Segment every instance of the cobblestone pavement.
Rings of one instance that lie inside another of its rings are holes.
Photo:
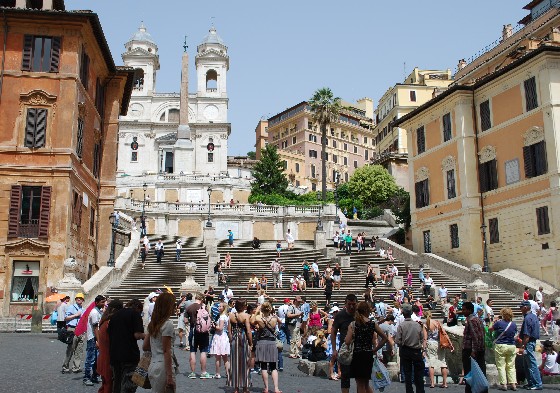
[[[7,333],[0,335],[0,392],[20,393],[90,393],[97,392],[99,385],[89,387],[82,385],[82,374],[60,374],[61,367],[65,350],[65,346],[57,340],[54,334]],[[307,393],[340,392],[340,383],[321,378],[305,376],[297,370],[297,362],[285,357],[285,370],[280,375],[280,389],[285,393]],[[225,387],[225,379],[202,380],[198,379],[190,380],[186,376],[190,369],[188,365],[187,353],[176,348],[176,352],[180,365],[180,373],[177,377],[177,392],[231,393],[232,389]],[[250,390],[255,393],[262,392],[263,384],[260,375],[252,374],[254,385]],[[384,391],[390,393],[404,392],[404,384],[394,383]],[[464,392],[464,388],[456,385],[450,387],[446,393]],[[214,368],[214,358],[209,358],[208,363],[208,371],[213,374]],[[542,391],[559,391],[559,386],[550,386]],[[351,392],[355,392],[355,385],[353,381]],[[431,390],[427,387],[426,391],[439,391],[440,389]],[[148,392],[139,388],[137,392]],[[490,391],[498,392],[497,388]]]

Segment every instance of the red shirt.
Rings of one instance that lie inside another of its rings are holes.
[[[529,300],[529,292],[527,291],[526,290],[523,294],[523,299],[525,300]]]

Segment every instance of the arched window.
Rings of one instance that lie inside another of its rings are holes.
[[[206,74],[206,86],[207,92],[213,92],[217,91],[217,72],[214,70],[209,70]]]
[[[144,79],[144,70],[140,68],[136,68],[134,74],[134,81],[133,88],[136,90],[141,90],[143,89]]]
[[[160,117],[159,121],[163,122],[165,121],[165,117],[166,113],[164,112],[163,112]]]
[[[173,123],[178,123],[179,121],[180,113],[179,109],[170,109],[168,112],[168,122]]]

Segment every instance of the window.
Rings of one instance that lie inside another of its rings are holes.
[[[207,160],[208,163],[213,163],[214,161],[214,153],[208,153]]]
[[[344,165],[348,165],[348,158],[347,157],[343,157],[343,163]]]
[[[495,159],[484,163],[479,164],[479,172],[480,192],[485,192],[493,190],[498,188],[497,169],[497,163]]]
[[[310,167],[311,177],[314,178],[316,177],[316,170],[315,165],[311,165]]]
[[[312,189],[312,191],[316,191],[317,190],[317,186],[316,183],[312,183],[311,187]]]
[[[95,143],[93,151],[93,173],[94,177],[98,178],[100,173],[101,155],[101,146],[99,142]]]
[[[298,180],[296,180],[296,187],[300,187],[300,181]]]
[[[21,237],[47,239],[50,216],[50,202],[52,190],[50,186],[29,186],[13,185],[10,194],[10,200],[8,230],[8,238]]]
[[[24,45],[22,59],[22,71],[45,72],[58,72],[59,66],[61,43],[61,37],[34,36],[30,35],[24,35]]]
[[[356,146],[354,146],[354,154],[358,154],[358,147]]]
[[[526,112],[530,111],[538,107],[538,102],[536,82],[535,77],[532,77],[524,81],[525,98],[526,104]]]
[[[14,264],[10,301],[15,302],[32,302],[37,300],[39,282],[40,264],[39,262],[31,261],[15,261]]]
[[[368,140],[368,138],[364,136],[363,139],[363,143],[366,144],[367,144]]]
[[[443,138],[444,142],[445,142],[449,141],[452,137],[452,132],[451,117],[450,113],[448,113],[443,116]]]
[[[369,158],[369,154],[368,150],[364,150],[364,159],[367,161]]]
[[[294,136],[292,138],[292,144],[296,144],[297,142],[297,138],[298,137]]]
[[[353,166],[355,167],[353,168],[358,168],[358,161],[354,160]]]
[[[489,219],[489,230],[490,244],[500,243],[499,242],[499,235],[498,218],[493,218]]]
[[[415,102],[416,102],[416,91],[410,91],[410,101]]]
[[[524,146],[523,149],[525,176],[526,178],[530,178],[538,176],[547,173],[547,165],[546,146],[545,141],[541,141],[534,144],[528,146]]]
[[[424,231],[423,234],[424,252],[425,253],[431,253],[432,251],[431,246],[430,231]]]
[[[337,181],[337,171],[335,170],[333,170],[332,175],[332,181],[336,183]]]
[[[76,151],[76,155],[80,158],[82,158],[83,150],[83,139],[84,121],[82,118],[78,118],[77,127],[77,136]]]
[[[347,173],[345,173],[345,182],[348,182],[349,180],[349,174]]]
[[[138,160],[138,152],[136,151],[132,151],[131,154],[131,162],[137,162]]]
[[[338,156],[333,154],[332,157],[333,163],[338,163]]]
[[[337,141],[335,140],[332,141],[332,146],[333,148],[337,148]]]
[[[180,119],[180,110],[175,108],[171,108],[173,109],[169,109],[168,114],[168,122],[171,123],[179,123]]]
[[[315,142],[316,144],[317,140],[317,136],[312,134],[309,134],[309,141],[311,142]]]
[[[74,191],[73,195],[72,210],[72,224],[76,225],[78,227],[82,226],[81,225],[81,221],[82,209],[83,198],[78,192]]]
[[[97,78],[96,83],[96,90],[95,105],[98,112],[103,119],[104,113],[105,90],[105,88],[98,77]]]
[[[416,133],[417,137],[417,148],[418,154],[425,152],[425,131],[424,126],[420,126],[422,127],[418,128]]]
[[[485,131],[491,128],[491,122],[490,109],[489,100],[486,100],[480,104],[480,111],[481,131]]]
[[[458,226],[457,224],[453,224],[451,225],[450,226],[451,248],[453,249],[455,248],[459,248],[459,239]]]
[[[90,212],[89,231],[89,235],[92,237],[96,236],[95,235],[95,210],[94,208],[90,208]]]
[[[344,143],[344,151],[348,151],[348,144],[346,143]]]
[[[415,183],[416,204],[416,208],[421,208],[425,207],[429,205],[429,184],[428,179],[426,179]]]
[[[80,80],[82,84],[86,90],[88,89],[89,67],[90,60],[89,57],[86,52],[84,47],[82,47],[82,50],[80,66]]]
[[[299,173],[300,169],[300,165],[299,163],[295,163],[295,169],[296,173]]]
[[[48,110],[41,108],[28,108],[27,111],[24,146],[32,148],[45,147],[46,131]]]
[[[324,158],[326,162],[327,161],[329,160],[329,153],[325,152]]]
[[[318,157],[317,152],[316,150],[309,150],[309,157],[312,158],[316,158]]]
[[[548,206],[543,206],[536,209],[537,221],[538,235],[550,234],[550,229],[548,211]]]
[[[447,181],[447,188],[448,200],[456,197],[455,175],[455,172],[453,168],[452,170],[448,170],[446,173]]]

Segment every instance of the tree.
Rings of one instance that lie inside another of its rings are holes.
[[[284,173],[284,162],[281,161],[275,146],[271,145],[267,145],[264,149],[261,150],[261,159],[254,165],[253,176],[255,180],[251,185],[253,194],[265,195],[274,193],[282,195],[285,194],[288,185],[288,181]]]
[[[252,160],[255,160],[256,158],[256,152],[252,151],[248,151],[250,152],[247,152],[247,157]]]
[[[409,228],[411,223],[410,202],[410,194],[406,191],[403,188],[399,187],[393,196],[391,196],[387,202],[389,207],[397,218],[397,222],[400,224],[404,224],[404,229],[406,232]]]
[[[321,130],[321,144],[322,148],[321,153],[321,159],[322,167],[321,171],[322,191],[322,197],[323,203],[326,202],[327,173],[326,166],[326,150],[327,130],[328,124],[339,121],[339,114],[343,108],[340,97],[334,97],[334,96],[330,88],[325,87],[317,90],[308,102],[309,105],[313,114],[313,121],[319,123]]]
[[[383,204],[397,192],[397,186],[394,179],[382,165],[366,165],[361,168],[357,169],[349,180],[348,185],[349,189],[354,196],[361,201],[365,208],[371,208]]]

